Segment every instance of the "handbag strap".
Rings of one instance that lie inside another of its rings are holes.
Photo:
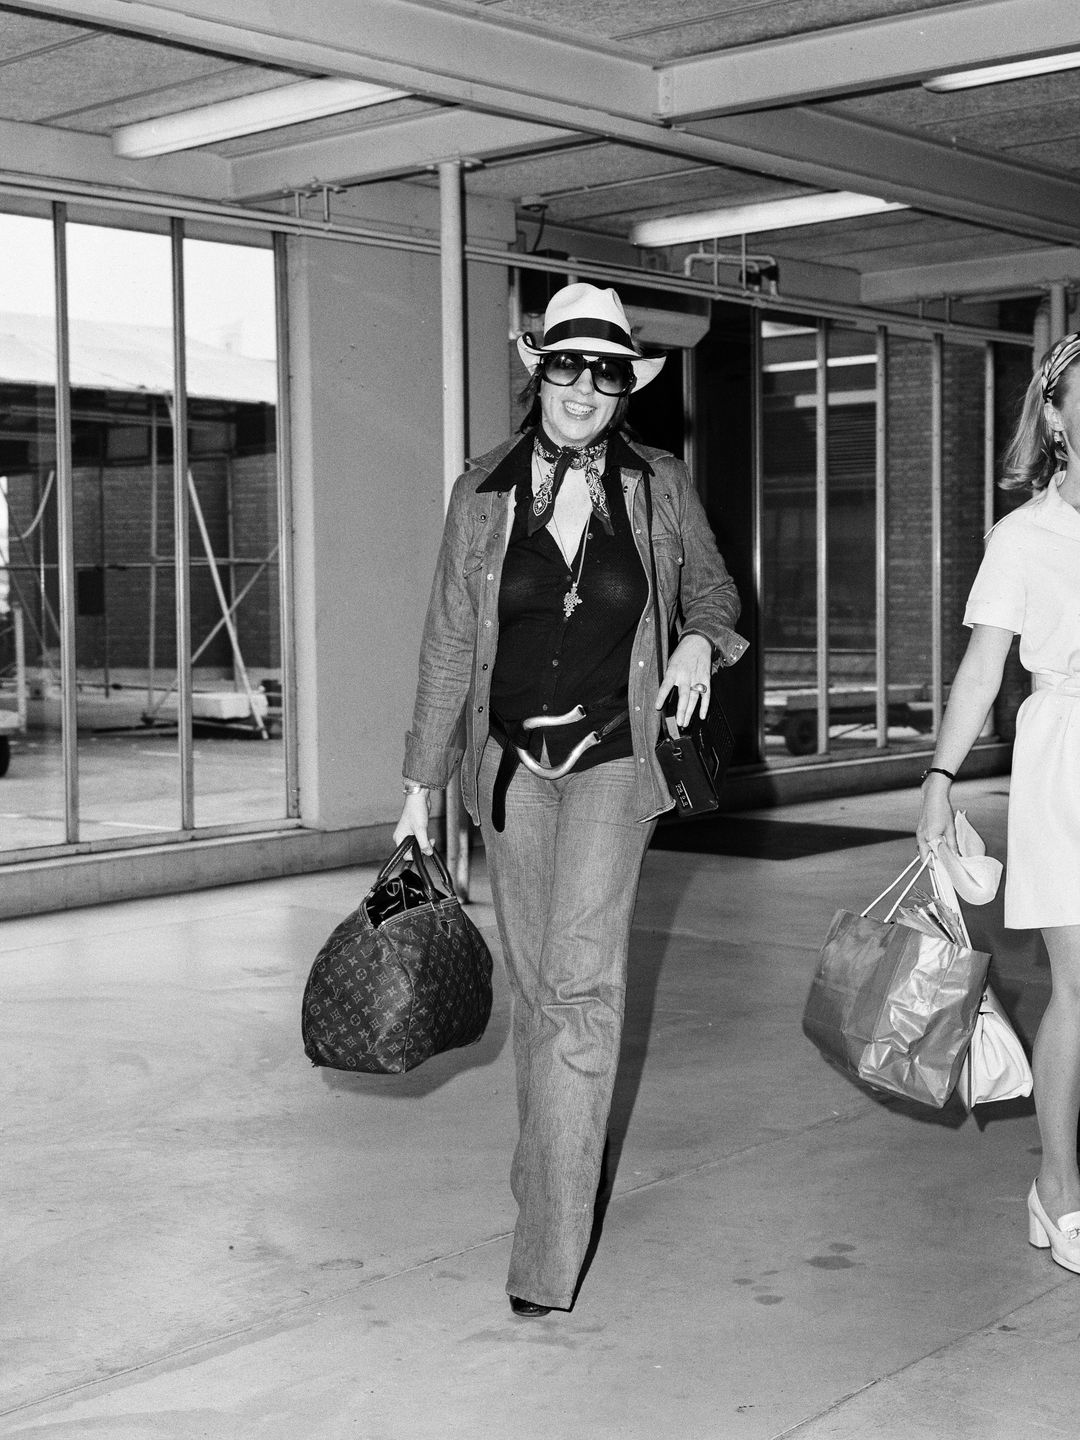
[[[406,858],[410,858],[429,902],[435,904],[456,894],[450,875],[438,851],[433,847],[431,855],[424,855],[414,834],[404,838],[390,858],[382,867],[374,883],[375,887],[384,882],[402,865]],[[441,894],[436,890],[427,867],[431,861],[447,894]]]

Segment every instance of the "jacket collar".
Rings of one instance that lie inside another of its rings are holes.
[[[477,487],[477,493],[506,492],[514,489],[530,459],[533,436],[531,429],[518,439],[512,439],[501,444],[469,464],[470,468],[485,469],[490,471]],[[652,475],[652,466],[633,448],[619,432],[608,438],[607,464]]]
[[[1055,476],[1041,495],[1029,502],[1033,524],[1080,541],[1080,513],[1061,498],[1060,491],[1061,476]]]

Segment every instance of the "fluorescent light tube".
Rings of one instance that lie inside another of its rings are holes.
[[[408,92],[348,79],[318,79],[298,83],[120,127],[111,133],[115,153],[126,158],[141,158],[184,150],[361,108],[404,97]]]
[[[924,88],[936,92],[946,92],[998,83],[1076,68],[1080,68],[1080,50],[1061,54],[1038,57],[937,76],[922,82]]]
[[[774,201],[732,206],[717,210],[639,222],[631,230],[631,243],[642,246],[670,246],[735,235],[754,234],[766,231],[799,227],[907,208],[904,204],[852,192],[824,192]]]

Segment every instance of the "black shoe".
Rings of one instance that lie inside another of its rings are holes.
[[[523,1318],[536,1318],[549,1314],[552,1307],[540,1305],[510,1294],[509,1299],[511,1309],[514,1314]]]

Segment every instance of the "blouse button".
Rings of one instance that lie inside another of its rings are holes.
[[[486,577],[489,582],[493,580],[493,573],[489,572]]]

